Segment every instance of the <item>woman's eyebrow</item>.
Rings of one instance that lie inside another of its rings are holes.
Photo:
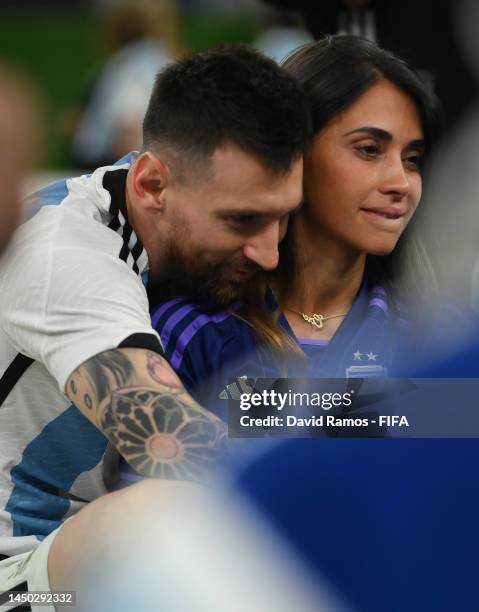
[[[374,137],[384,141],[391,141],[393,138],[392,134],[384,129],[370,126],[362,126],[364,127],[357,128],[346,133],[344,136],[347,136],[356,133],[366,133]],[[418,149],[425,148],[425,139],[414,139],[408,143],[406,148]]]
[[[424,149],[425,147],[425,140],[423,139],[416,139],[407,144],[407,148],[414,149]]]
[[[380,128],[369,126],[363,126],[350,131],[343,135],[346,136],[359,132],[363,133],[367,133],[379,139],[388,141],[392,140],[392,134],[385,130]]]

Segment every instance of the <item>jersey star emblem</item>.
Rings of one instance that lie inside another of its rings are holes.
[[[378,356],[378,355],[371,352],[370,351],[367,355],[369,361],[376,361],[376,359]]]
[[[363,354],[358,350],[353,354],[354,361],[355,360],[361,360]]]

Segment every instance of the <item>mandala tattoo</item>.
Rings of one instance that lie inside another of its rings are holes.
[[[211,473],[225,460],[229,447],[225,424],[213,414],[196,403],[186,392],[176,374],[161,355],[148,351],[143,355],[136,353],[133,359],[130,354],[112,349],[94,357],[81,366],[70,382],[69,389],[71,396],[81,398],[80,403],[93,417],[95,422],[120,453],[136,471],[145,476],[169,479],[208,481]]]
[[[228,443],[224,423],[213,415],[184,401],[184,391],[172,390],[167,394],[145,387],[132,387],[115,391],[100,406],[102,428],[105,434],[134,469],[145,476],[168,479],[205,480],[209,472],[213,471],[225,460],[228,450]]]

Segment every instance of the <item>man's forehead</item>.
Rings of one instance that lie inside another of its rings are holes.
[[[269,162],[255,154],[251,152],[246,151],[233,143],[225,143],[216,149],[210,159],[212,172],[214,177],[220,179],[225,173],[232,177],[240,177],[244,174],[248,174],[258,180],[266,182],[284,179],[301,172],[302,162],[302,155],[296,156],[292,159],[288,168],[280,169],[276,167],[273,162]]]
[[[190,187],[191,196],[184,205],[194,208],[197,213],[201,210],[217,217],[225,217],[235,215],[261,217],[275,217],[287,214],[299,206],[302,199],[302,157],[293,160],[289,172],[282,172],[274,171],[257,160],[233,147],[228,153],[229,162],[237,159],[237,164],[228,164],[221,169],[216,165],[213,175],[200,181]]]
[[[235,215],[249,217],[268,218],[268,217],[286,214],[294,212],[300,208],[302,204],[302,201],[297,202],[284,203],[282,206],[265,205],[260,207],[253,207],[249,205],[227,206],[218,207],[215,212],[219,217],[227,217],[231,215]]]

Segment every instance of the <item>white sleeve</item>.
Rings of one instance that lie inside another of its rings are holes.
[[[68,246],[66,239],[55,245],[51,239],[18,240],[2,265],[0,272],[0,324],[17,351],[44,364],[57,382],[62,392],[71,373],[86,360],[103,351],[118,347],[125,339],[138,334],[146,335],[161,349],[158,336],[151,326],[146,292],[140,278],[128,265],[106,249],[104,243],[110,241],[111,230],[101,226],[92,232],[99,235],[89,237],[88,244]]]

